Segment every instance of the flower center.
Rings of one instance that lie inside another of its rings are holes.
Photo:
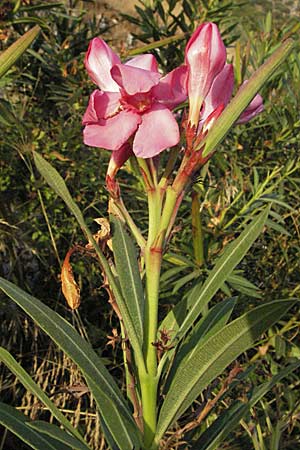
[[[123,93],[120,102],[123,107],[123,109],[133,111],[141,114],[151,108],[153,100],[152,94],[148,92],[146,93],[138,93],[133,95],[129,95],[125,93]]]

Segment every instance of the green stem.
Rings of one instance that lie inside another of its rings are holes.
[[[143,351],[147,374],[141,375],[140,380],[143,412],[144,430],[144,448],[149,450],[155,435],[156,429],[157,413],[156,409],[157,405],[157,347],[154,345],[157,340],[158,314],[158,307],[160,276],[162,257],[162,249],[159,238],[159,228],[161,217],[162,203],[163,193],[157,185],[153,166],[151,167],[155,185],[148,188],[149,227],[147,244],[144,251],[145,268],[146,278],[146,298],[144,316],[144,340]]]
[[[172,175],[179,150],[177,147],[176,147],[171,150],[169,158],[164,172],[159,182],[159,186],[163,189],[165,190],[168,184],[171,175]]]
[[[178,195],[178,193],[174,190],[172,186],[169,186],[166,191],[166,197],[160,224],[160,232],[165,235],[169,226],[174,210],[176,203]]]
[[[158,233],[161,216],[162,202],[162,197],[158,188],[154,189],[148,191],[148,198],[149,220],[149,224],[148,239],[147,244],[150,248],[154,243]]]
[[[162,256],[161,249],[154,247],[146,247],[145,252],[146,284],[146,294],[145,317],[144,344],[144,357],[146,366],[147,374],[140,377],[142,399],[144,427],[144,441],[145,449],[149,449],[155,435],[157,415],[156,409],[157,403],[157,349],[154,344],[157,340],[158,312],[159,284]]]
[[[199,194],[193,191],[192,194],[192,225],[193,247],[195,260],[198,266],[202,266],[204,262],[203,239],[203,233],[200,215],[200,207]]]
[[[140,377],[141,393],[142,401],[143,419],[144,437],[143,448],[146,450],[150,449],[154,439],[156,430],[157,414],[156,410],[157,402],[157,386],[158,382],[156,377],[148,376],[147,375]]]

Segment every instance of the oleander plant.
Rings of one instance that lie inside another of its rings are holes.
[[[292,18],[280,33],[272,33],[272,15],[257,11],[262,26],[261,40],[249,17],[248,27],[239,29],[237,8],[229,2],[180,2],[181,9],[171,1],[142,3],[135,9],[140,18],[123,16],[136,25],[135,39],[145,43],[120,55],[97,31],[96,22],[85,22],[83,9],[76,17],[60,3],[35,6],[15,2],[8,25],[26,33],[0,54],[0,74],[6,94],[0,101],[2,128],[7,130],[0,143],[4,159],[3,197],[11,206],[4,206],[1,290],[3,294],[3,339],[0,356],[3,367],[3,399],[0,403],[0,422],[4,431],[0,449],[12,443],[39,450],[82,449],[145,450],[248,448],[294,448],[300,440],[298,423],[300,401],[297,392],[299,372],[297,254],[299,170],[300,162],[296,150],[299,122],[295,107],[300,96],[289,95],[300,82],[299,46],[294,37],[300,26]],[[24,252],[32,255],[29,278],[24,267]],[[48,349],[39,357],[39,343]],[[20,87],[25,72],[24,99]],[[14,176],[14,170],[22,164],[26,167]],[[243,50],[238,33],[248,44]],[[26,31],[30,22],[39,24]],[[24,226],[24,238],[17,233]],[[19,341],[23,350],[15,351]],[[32,57],[40,66],[32,66]]]

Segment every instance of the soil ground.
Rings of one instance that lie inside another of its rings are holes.
[[[108,1],[98,0],[92,3],[83,1],[82,3],[85,9],[89,10],[91,15],[95,15],[100,24],[99,34],[113,47],[119,51],[125,51],[134,46],[132,33],[138,30],[135,25],[130,23],[123,18],[121,14],[136,15],[135,6],[138,2],[135,0],[127,0],[123,1],[117,0],[110,0]]]

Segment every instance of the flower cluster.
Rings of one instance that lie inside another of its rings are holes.
[[[232,96],[234,85],[234,77],[232,64],[226,64],[226,49],[217,27],[214,23],[204,23],[195,30],[186,47],[184,64],[163,77],[160,73],[155,58],[152,54],[140,55],[122,64],[119,58],[101,38],[95,38],[91,41],[85,59],[85,65],[91,79],[98,87],[91,95],[88,106],[83,118],[85,144],[114,151],[111,160],[111,172],[113,175],[131,154],[141,158],[152,158],[167,148],[174,146],[180,141],[179,127],[171,110],[189,98],[189,109],[187,129],[193,130],[194,136],[207,131],[229,102]],[[264,109],[261,96],[257,95],[241,116],[238,122],[243,123],[251,119]]]

